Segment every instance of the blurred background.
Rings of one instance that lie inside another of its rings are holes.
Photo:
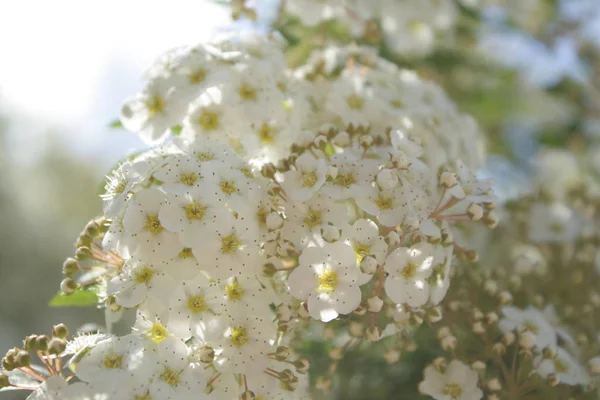
[[[162,52],[171,47],[206,40],[217,31],[266,27],[273,16],[277,0],[258,1],[259,21],[230,23],[230,10],[217,2],[198,0],[159,2],[137,0],[96,2],[68,0],[21,0],[0,2],[0,348],[4,350],[19,344],[30,333],[48,333],[53,323],[64,322],[75,328],[86,322],[103,323],[103,312],[86,309],[50,308],[46,305],[58,290],[63,260],[74,252],[73,242],[86,223],[102,211],[98,194],[104,174],[129,153],[144,147],[134,134],[108,127],[118,116],[121,101],[140,89],[143,70]],[[600,136],[600,97],[597,89],[600,39],[600,0],[505,0],[489,1],[467,0],[460,2],[461,17],[453,38],[422,60],[397,60],[442,83],[465,112],[473,113],[490,137],[490,161],[484,173],[494,176],[506,198],[527,189],[528,173],[537,147],[576,145],[581,137]],[[2,399],[21,399],[27,394],[3,393]],[[293,59],[299,59],[297,48]]]

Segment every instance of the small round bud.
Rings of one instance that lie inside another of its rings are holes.
[[[397,186],[399,180],[396,172],[389,169],[383,169],[377,174],[376,181],[380,188],[384,190],[388,190],[392,189]]]
[[[8,376],[0,372],[0,389],[2,389],[11,386],[11,384]]]
[[[366,136],[362,136],[359,140],[360,145],[365,148],[372,146],[374,140],[372,136],[370,135],[364,135]]]
[[[89,247],[82,246],[82,247],[77,248],[75,255],[75,258],[80,261],[83,261],[88,260],[93,258],[93,255]],[[64,267],[63,270],[64,272]]]
[[[476,262],[479,260],[479,256],[477,252],[474,250],[466,250],[464,253],[466,260],[470,262]]]
[[[254,400],[256,399],[256,395],[251,391],[247,390],[240,395],[240,400]]]
[[[64,276],[70,277],[72,276],[79,271],[79,267],[77,263],[77,260],[73,258],[67,258],[63,264],[62,272]]]
[[[478,321],[474,323],[472,327],[473,332],[477,334],[484,334],[486,331],[484,326],[482,322],[480,321]]]
[[[524,348],[526,349],[530,349],[534,347],[536,343],[536,337],[532,332],[528,331],[523,331],[519,336],[519,345]]]
[[[362,272],[369,275],[373,275],[377,270],[378,264],[375,258],[370,256],[366,256],[368,257],[364,257],[360,264],[360,268]]]
[[[17,368],[17,366],[14,359],[14,355],[12,354],[8,354],[8,352],[6,356],[2,358],[1,363],[2,367],[5,371],[9,372]]]
[[[84,230],[84,234],[93,238],[94,238],[100,235],[100,230],[98,224],[94,221],[89,221]]]
[[[485,318],[487,323],[490,325],[495,324],[499,319],[497,313],[493,312],[489,312],[486,316]]]
[[[446,326],[445,326],[438,329],[437,334],[438,339],[440,339],[440,340],[452,334],[450,328]]]
[[[394,349],[390,349],[383,355],[386,360],[389,365],[397,363],[400,360],[401,354],[398,350]]]
[[[353,337],[362,337],[364,333],[364,325],[361,323],[357,321],[351,321],[348,326],[348,330],[350,335]]]
[[[488,228],[493,229],[498,225],[499,221],[499,219],[497,215],[494,211],[491,211],[486,214],[482,220],[482,221]]]
[[[457,176],[456,174],[451,172],[446,171],[441,174],[439,178],[439,185],[447,189],[451,188],[457,185],[458,183]]]
[[[330,390],[331,384],[331,379],[326,376],[319,376],[316,381],[315,386],[316,389],[326,392]]]
[[[279,321],[281,321],[285,322],[290,321],[292,316],[292,312],[289,306],[285,304],[280,304],[276,309],[276,315]]]
[[[296,371],[300,374],[304,374],[308,371],[310,364],[308,358],[304,357],[300,357],[299,359],[294,362],[294,367],[295,365]]]
[[[441,341],[441,347],[446,351],[451,351],[455,350],[458,343],[458,341],[456,337],[452,335],[451,335],[444,337]]]
[[[68,327],[65,324],[61,323],[60,324],[54,325],[52,329],[52,335],[55,337],[62,338],[60,339],[65,339],[68,337],[69,333]]]
[[[297,378],[293,372],[289,369],[284,369],[284,370],[280,372],[279,376],[281,381],[286,382],[292,382],[296,380]]]
[[[501,305],[505,305],[510,303],[513,301],[513,297],[509,292],[505,291],[501,292],[500,292],[498,296],[498,299]]]
[[[377,296],[373,296],[367,300],[368,308],[370,312],[376,313],[380,312],[382,308],[384,303],[382,299],[381,298]]]
[[[264,276],[268,277],[272,277],[277,273],[277,269],[273,263],[267,263],[263,265],[263,270],[262,268],[263,274]]]
[[[506,332],[503,336],[501,340],[504,345],[508,346],[512,345],[515,341],[516,338],[514,333],[512,332]]]
[[[205,346],[198,350],[198,355],[201,362],[207,364],[213,362],[215,354],[213,347]]]
[[[343,356],[342,350],[339,348],[332,348],[329,352],[329,356],[332,360],[337,361],[341,360]]]
[[[498,290],[498,286],[496,281],[492,280],[486,280],[484,284],[484,291],[490,295],[494,295],[496,294]]]
[[[50,354],[58,355],[65,351],[66,347],[66,341],[62,339],[58,338],[53,338],[49,341],[48,346],[48,350]]]
[[[37,335],[30,335],[25,338],[23,342],[23,346],[25,350],[30,351],[35,351],[36,349],[36,345]]]
[[[267,215],[266,219],[266,223],[267,229],[271,230],[275,230],[280,228],[283,224],[283,219],[281,215],[277,212],[272,212]]]
[[[350,143],[350,135],[347,133],[349,132],[341,131],[334,137],[333,142],[336,145],[340,147],[347,147]]]
[[[600,357],[598,356],[593,358],[588,361],[588,366],[591,373],[596,375],[600,375]]]
[[[74,293],[78,286],[76,282],[71,278],[64,278],[60,285],[60,288],[64,295],[70,295]]]
[[[31,358],[29,352],[25,351],[26,350],[22,350],[18,352],[14,358],[15,365],[19,368],[25,367],[29,367],[30,365]]]
[[[546,379],[547,383],[552,387],[554,387],[560,384],[560,380],[558,376],[555,374],[550,374]]]
[[[341,236],[341,233],[339,229],[335,227],[330,225],[325,225],[321,230],[322,236],[324,240],[330,243],[335,242],[339,240]]]
[[[276,350],[274,356],[277,361],[285,361],[290,355],[290,349],[284,346],[278,346]]]
[[[90,247],[93,241],[93,237],[85,234],[85,231],[80,234],[80,235],[77,239],[75,245],[76,248],[83,247]]]
[[[39,335],[35,341],[35,345],[36,351],[39,351],[44,352],[48,350],[50,339],[48,336],[44,335]]]
[[[318,135],[315,139],[314,137],[313,143],[314,147],[318,148],[319,149],[323,149],[327,146],[328,142],[328,140],[326,136],[324,135]]]
[[[400,242],[400,238],[399,233],[395,231],[392,231],[388,233],[386,237],[386,241],[391,248],[398,246]]]
[[[470,220],[473,221],[479,221],[483,216],[483,208],[477,204],[475,203],[471,203],[467,208],[467,214]]]
[[[477,360],[479,361],[476,361],[471,364],[471,368],[477,372],[482,372],[486,369],[486,365],[484,362]]]
[[[502,386],[500,382],[497,378],[495,378],[488,381],[487,386],[490,391],[498,391],[502,389]]]
[[[484,314],[478,308],[474,308],[472,312],[473,319],[477,321],[478,321],[484,318]]]
[[[365,337],[368,341],[375,342],[379,341],[381,338],[381,330],[376,326],[372,326],[368,328],[367,328],[366,332]]]
[[[554,359],[556,356],[556,350],[550,347],[545,347],[542,351],[542,356],[546,359]]]
[[[506,351],[506,348],[504,344],[500,343],[495,343],[492,347],[492,352],[497,355],[500,356],[504,355]]]
[[[447,360],[443,357],[438,357],[433,360],[432,364],[435,369],[443,373],[444,373],[447,367]]]
[[[272,163],[268,163],[264,165],[263,165],[260,171],[261,175],[266,178],[273,180],[277,171],[277,168]]]

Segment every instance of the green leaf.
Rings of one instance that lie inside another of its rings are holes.
[[[180,135],[182,130],[182,126],[180,125],[174,125],[176,126],[172,126],[170,129],[173,136],[178,136]]]
[[[74,293],[70,295],[66,295],[59,291],[49,302],[49,306],[54,307],[84,307],[93,305],[97,304],[99,300],[95,288],[89,289],[78,289]]]
[[[114,129],[122,129],[123,127],[123,125],[121,121],[117,119],[117,120],[112,121],[108,126],[109,128]]]

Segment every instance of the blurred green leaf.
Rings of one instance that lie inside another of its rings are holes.
[[[98,297],[95,288],[88,288],[84,289],[80,289],[76,290],[74,294],[69,295],[65,295],[61,292],[59,292],[49,301],[49,306],[54,307],[84,307],[94,305],[98,303]]]
[[[117,119],[117,120],[112,121],[108,126],[109,128],[114,129],[122,129],[123,127],[123,125],[121,121]]]

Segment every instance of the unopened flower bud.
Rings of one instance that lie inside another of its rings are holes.
[[[483,372],[486,368],[486,364],[483,362],[478,360],[472,363],[471,366],[472,369],[477,372]]]
[[[381,298],[377,296],[373,296],[367,300],[368,306],[368,310],[371,312],[376,313],[380,312],[382,308],[384,303],[382,299]]]
[[[96,222],[97,221],[91,220],[93,221],[88,222],[84,230],[84,234],[93,238],[98,237],[100,233],[100,228]]]
[[[360,264],[360,268],[362,272],[369,275],[373,275],[377,270],[378,264],[375,258],[370,256],[366,256],[368,257],[364,257]]]
[[[331,225],[326,225],[321,229],[321,233],[324,240],[330,243],[335,242],[339,240],[341,236],[341,233],[339,229]]]
[[[280,304],[276,309],[276,315],[279,321],[283,321],[286,322],[290,320],[292,316],[292,312],[289,306],[285,304]]]
[[[372,326],[368,328],[367,328],[366,332],[365,337],[368,341],[375,342],[379,341],[381,338],[381,330],[376,326]]]
[[[264,165],[263,165],[260,171],[261,175],[265,177],[266,178],[273,180],[277,171],[277,168],[272,163],[268,163]]]
[[[0,373],[0,389],[2,389],[11,386],[9,379],[9,377],[1,372]]]
[[[440,372],[444,373],[447,367],[447,360],[443,357],[438,357],[434,359],[432,363],[433,367]]]
[[[386,237],[386,241],[390,248],[393,248],[399,245],[400,241],[400,237],[397,231],[392,231],[388,233]]]
[[[504,355],[506,351],[506,348],[504,344],[500,343],[495,343],[492,347],[492,352],[497,355],[500,356]]]
[[[509,331],[504,334],[501,340],[507,346],[508,346],[512,345],[515,341],[516,337],[515,337],[514,333]]]
[[[37,335],[30,335],[25,338],[23,342],[23,346],[25,350],[30,351],[35,351],[36,349],[36,345]]]
[[[440,175],[439,182],[440,186],[441,186],[447,189],[454,187],[458,182],[456,174],[451,172],[445,171]]]
[[[600,356],[598,356],[593,358],[588,361],[588,366],[591,373],[596,375],[600,375]]]
[[[360,305],[353,311],[353,314],[360,316],[362,316],[366,314],[367,313],[367,309],[365,306],[361,305]]]
[[[326,392],[330,390],[331,384],[331,379],[326,376],[319,376],[316,381],[315,386],[316,389]]]
[[[277,273],[277,269],[273,263],[267,263],[263,265],[262,271],[264,276],[268,277],[272,277]]]
[[[215,354],[213,347],[205,346],[198,350],[198,356],[201,362],[207,364],[213,362]]]
[[[75,258],[80,261],[83,261],[88,260],[93,258],[93,255],[89,247],[82,246],[82,247],[77,248],[75,255]],[[63,264],[63,274],[65,270],[64,265]]]
[[[490,391],[498,391],[502,389],[502,386],[500,382],[497,378],[495,378],[488,381],[487,386]]]
[[[44,335],[39,335],[35,341],[35,345],[36,351],[39,351],[44,352],[48,350],[50,339],[48,336]]]
[[[440,339],[440,340],[446,337],[451,335],[451,331],[449,327],[445,326],[438,329],[437,334],[438,339]]]
[[[328,140],[326,136],[324,135],[318,135],[315,139],[314,137],[313,144],[314,146],[319,149],[323,149],[327,146],[328,142]]]
[[[519,336],[519,345],[525,349],[529,349],[533,348],[536,344],[536,337],[532,332],[528,331],[523,331]]]
[[[60,287],[61,290],[64,295],[70,295],[74,293],[78,286],[76,282],[71,278],[66,278],[61,282]]]
[[[364,333],[364,325],[361,323],[357,321],[351,321],[348,326],[348,330],[350,335],[353,337],[362,337]]]
[[[382,190],[389,190],[395,188],[398,183],[398,176],[395,171],[388,169],[382,169],[377,175],[377,183]]]
[[[366,135],[361,137],[360,137],[359,141],[360,145],[364,148],[368,148],[368,147],[372,146],[374,140],[372,136],[370,135]]]
[[[54,325],[52,329],[52,335],[55,337],[62,338],[60,339],[65,339],[68,337],[69,333],[68,327],[65,324],[61,323],[60,324]]]
[[[66,348],[66,341],[62,339],[58,338],[55,337],[50,340],[48,344],[48,350],[50,354],[58,355],[62,353]]]
[[[25,351],[26,350],[22,350],[18,352],[14,358],[15,365],[19,368],[28,367],[30,366],[30,364],[31,358],[29,352]]]
[[[275,359],[278,361],[286,361],[290,354],[290,351],[288,347],[282,346],[278,346],[274,354]]]
[[[554,387],[560,384],[560,380],[558,376],[555,374],[550,374],[546,379],[547,383],[552,387]]]
[[[482,322],[480,321],[478,321],[474,323],[472,327],[473,332],[477,334],[484,334],[486,331],[484,326]]]
[[[389,365],[397,363],[400,360],[401,354],[398,350],[394,349],[390,349],[383,355],[386,360]]]
[[[304,374],[308,371],[310,364],[308,358],[307,358],[303,356],[296,360],[293,365],[295,366],[296,370],[296,372],[300,374]]]
[[[280,228],[283,224],[283,219],[281,215],[277,212],[272,212],[267,215],[266,220],[266,225],[267,229],[271,230],[275,230]]]
[[[73,258],[67,258],[63,264],[62,272],[64,276],[70,277],[72,276],[79,271],[79,267],[77,263],[77,260]]]
[[[556,356],[556,351],[554,348],[550,347],[545,347],[542,351],[542,356],[546,359],[554,359]]]
[[[483,217],[482,221],[488,228],[493,229],[498,225],[499,221],[499,219],[495,211],[490,211]]]
[[[247,390],[240,395],[240,400],[255,400],[256,398],[254,392]]]
[[[497,293],[498,287],[496,281],[492,280],[486,280],[484,284],[484,288],[485,292],[491,295],[495,295]]]
[[[337,361],[341,360],[343,356],[342,350],[339,348],[332,348],[329,352],[329,356],[332,360]]]
[[[484,315],[478,308],[474,308],[472,312],[473,319],[477,321],[483,319]]]
[[[490,325],[495,324],[499,319],[498,315],[494,312],[489,312],[486,316],[485,318],[487,323]]]
[[[477,204],[475,203],[471,203],[467,208],[467,214],[470,220],[473,221],[479,221],[483,216],[483,208]]]
[[[446,351],[451,351],[455,350],[458,343],[458,341],[456,337],[452,335],[451,335],[443,338],[442,337],[441,343],[441,347]]]
[[[513,301],[513,297],[512,294],[506,291],[499,292],[498,299],[501,305],[505,305],[510,303]]]
[[[341,131],[334,137],[333,142],[336,145],[340,147],[347,147],[350,143],[350,135],[347,133],[349,132]]]

